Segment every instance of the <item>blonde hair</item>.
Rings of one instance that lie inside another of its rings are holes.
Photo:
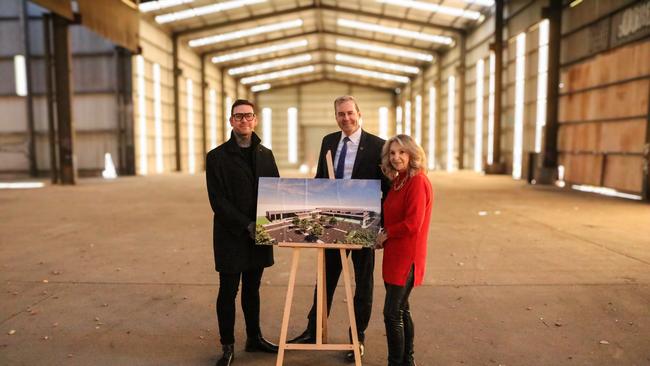
[[[388,139],[385,143],[382,149],[381,160],[381,171],[387,176],[390,181],[396,178],[398,172],[393,167],[390,162],[390,148],[393,143],[396,143],[403,147],[409,156],[409,162],[407,170],[409,178],[421,172],[426,173],[426,156],[423,149],[408,135],[401,134]]]

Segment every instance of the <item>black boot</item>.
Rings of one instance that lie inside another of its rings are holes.
[[[315,330],[313,330],[309,326],[303,333],[296,337],[286,342],[288,343],[303,344],[314,344],[316,343]]]
[[[404,358],[403,365],[408,366],[416,366],[414,359],[414,325],[412,320],[411,315],[409,310],[404,310],[402,316],[404,328]]]
[[[278,346],[270,342],[263,337],[261,333],[259,333],[255,336],[247,338],[245,349],[246,352],[256,352],[277,353],[278,351]]]
[[[217,361],[216,366],[229,366],[233,363],[234,359],[234,344],[230,344],[226,345],[222,345],[223,353],[221,359]]]

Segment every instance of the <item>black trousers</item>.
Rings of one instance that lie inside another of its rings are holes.
[[[354,303],[355,317],[359,342],[365,342],[365,330],[367,329],[371,314],[372,307],[373,287],[373,277],[375,258],[375,254],[373,248],[364,248],[359,250],[347,251],[347,255],[351,253],[354,270],[354,275],[356,286],[354,297]],[[335,290],[342,270],[342,266],[339,249],[326,249],[325,254],[327,305],[327,314],[329,315]],[[317,294],[315,289],[313,303],[308,316],[308,330],[315,335],[316,327],[316,308]]]
[[[407,279],[405,286],[401,286],[385,283],[386,291],[386,295],[383,312],[388,346],[388,365],[391,366],[413,365],[413,359],[414,325],[411,317],[408,299],[414,284],[414,270],[412,266]]]
[[[259,290],[264,269],[260,268],[238,273],[219,273],[220,281],[219,290],[216,302],[216,309],[220,335],[221,345],[234,344],[235,306],[235,302],[241,277],[242,289],[241,304],[244,315],[246,327],[246,332],[248,337],[254,337],[260,334],[260,299]]]

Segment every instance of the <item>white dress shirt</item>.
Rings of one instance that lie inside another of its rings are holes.
[[[352,135],[348,136],[350,140],[347,144],[347,150],[344,164],[344,168],[343,179],[351,179],[354,164],[359,146],[362,129],[359,127]],[[343,139],[347,136],[341,131],[341,136],[337,148],[336,153],[336,157],[334,163],[334,167],[338,166],[338,161],[343,145]]]

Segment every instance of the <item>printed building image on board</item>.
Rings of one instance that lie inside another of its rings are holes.
[[[342,180],[320,179],[270,178],[260,178],[258,192],[256,231],[256,245],[274,245],[282,242],[291,243],[357,244],[369,247],[373,246],[380,226],[381,190],[379,180]]]

